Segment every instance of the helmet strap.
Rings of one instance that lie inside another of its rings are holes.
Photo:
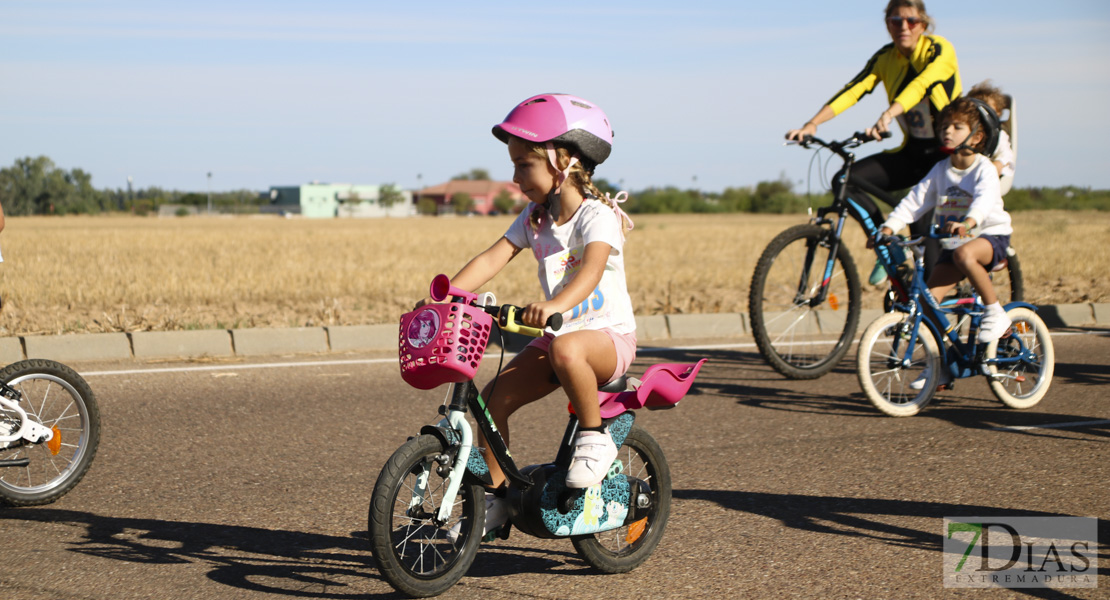
[[[544,205],[554,222],[560,218],[561,204],[561,192],[562,186],[568,177],[571,169],[579,160],[576,155],[572,155],[570,161],[565,169],[560,169],[557,162],[557,156],[554,144],[551,142],[546,142],[545,146],[550,164],[556,172],[556,180],[554,188],[547,195],[547,199]]]
[[[968,135],[963,142],[953,148],[943,147],[942,145],[940,149],[942,153],[950,155],[955,154],[964,149],[970,149],[976,151],[968,144],[979,130],[979,125],[975,124]]]

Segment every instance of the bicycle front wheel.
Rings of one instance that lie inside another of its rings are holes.
[[[623,573],[632,570],[647,560],[662,538],[669,515],[672,491],[669,467],[661,449],[653,437],[641,428],[634,426],[619,450],[618,459],[622,464],[622,473],[627,477],[637,479],[647,485],[639,490],[643,498],[632,498],[633,502],[643,501],[650,502],[647,516],[619,528],[590,535],[571,538],[577,552],[588,564],[605,573]]]
[[[1040,402],[1048,391],[1054,371],[1054,348],[1048,328],[1035,312],[1023,307],[1016,307],[1006,312],[1013,323],[1010,335],[990,343],[984,353],[985,359],[1020,357],[1025,350],[1028,354],[1019,361],[1001,364],[988,364],[990,388],[993,394],[1008,407],[1018,409],[1030,408]]]
[[[846,247],[839,244],[823,301],[817,304],[816,299],[822,290],[830,250],[835,239],[834,232],[826,228],[808,224],[791,227],[774,238],[759,259],[751,282],[749,300],[749,319],[759,352],[777,372],[791,379],[813,379],[827,374],[847,354],[858,325],[861,300],[860,283],[855,263]]]
[[[20,407],[27,413],[28,417],[53,430],[54,437],[45,443],[33,444],[24,441],[0,442],[0,460],[29,460],[26,466],[0,467],[0,503],[12,506],[42,505],[56,501],[75,487],[87,473],[97,452],[100,435],[100,420],[97,402],[89,385],[77,372],[58,362],[41,359],[32,359],[13,363],[0,371],[0,379],[21,394]],[[18,414],[0,407],[0,426],[7,430],[18,430],[20,424]]]
[[[884,414],[896,417],[913,416],[926,406],[934,396],[939,379],[941,363],[938,344],[931,330],[923,325],[919,326],[917,339],[912,355],[907,354],[910,314],[893,312],[882,315],[868,326],[861,336],[857,356],[858,367],[857,372],[859,383],[869,401]]]
[[[421,435],[408,441],[397,450],[384,466],[373,489],[368,520],[373,555],[383,576],[396,590],[414,597],[427,597],[440,594],[452,587],[467,572],[475,557],[482,537],[485,512],[484,493],[480,485],[462,484],[448,522],[440,523],[436,518],[448,484],[446,467],[451,468],[441,441],[431,435]]]

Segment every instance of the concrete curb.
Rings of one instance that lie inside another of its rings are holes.
[[[26,358],[45,358],[66,362],[250,356],[383,350],[394,350],[397,346],[397,324],[311,327],[280,329],[196,330],[190,331],[75,334],[55,336],[0,337],[0,362],[7,364]],[[694,314],[650,315],[637,317],[637,336],[640,343],[688,338],[710,339],[743,337],[751,334],[746,313],[703,313]],[[1110,302],[1039,306],[1038,313],[1050,328],[1093,326],[1110,326]],[[818,325],[836,330],[843,326],[843,316],[835,311],[817,311]],[[878,310],[863,310],[860,319],[860,330],[882,313]],[[528,340],[507,339],[506,346],[518,351]]]
[[[187,331],[139,332],[130,333],[133,352],[135,359],[170,358],[182,356],[191,357],[228,357],[234,355],[231,334],[226,330],[191,330]]]

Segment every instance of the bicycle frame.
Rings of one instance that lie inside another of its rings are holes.
[[[914,260],[914,272],[907,301],[894,301],[892,309],[912,315],[912,323],[904,357],[912,356],[917,343],[920,327],[922,323],[931,330],[940,345],[941,361],[954,380],[981,374],[990,377],[988,365],[1002,365],[1023,361],[1033,364],[1030,351],[1019,337],[1015,337],[1021,351],[1016,356],[986,359],[982,356],[987,344],[976,342],[979,328],[985,309],[976,293],[973,297],[950,299],[939,304],[929,290],[924,279],[924,263],[921,245],[923,237],[903,243],[912,249]],[[1012,302],[1005,306],[1006,310],[1020,306],[1036,311],[1036,306],[1023,302]],[[966,318],[968,322],[968,341],[961,340],[959,332]]]
[[[802,145],[808,148],[808,143],[815,143],[832,151],[844,160],[844,166],[839,176],[836,198],[830,206],[818,209],[814,224],[821,225],[833,225],[833,234],[819,292],[808,302],[814,308],[825,302],[845,224],[850,217],[859,222],[868,237],[872,239],[879,230],[876,220],[882,217],[877,211],[873,214],[859,201],[849,197],[849,179],[856,156],[847,150],[866,142],[861,132],[842,142],[827,143],[817,138],[809,137]],[[874,249],[887,274],[898,300],[905,302],[908,297],[908,291],[901,280],[895,275],[897,266],[903,263],[905,257],[900,252],[892,253],[889,247],[876,245]],[[811,245],[807,250],[807,255],[799,283],[797,297],[800,301],[806,294],[806,286],[810,276],[809,267],[816,253],[816,245]],[[881,190],[865,182],[852,182],[853,193],[873,195],[893,206],[891,199]],[[831,213],[837,213],[835,224],[826,216]]]
[[[0,381],[0,406],[17,414],[20,420],[21,424],[19,429],[9,434],[0,434],[0,443],[10,443],[21,439],[33,443],[47,442],[53,438],[54,434],[53,430],[35,421],[19,406],[18,402],[21,398],[19,392]],[[13,462],[0,461],[0,467],[9,466],[23,466],[27,465],[27,459],[21,459]]]

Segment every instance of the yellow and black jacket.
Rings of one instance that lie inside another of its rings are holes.
[[[883,82],[890,103],[900,103],[905,113],[897,119],[906,137],[931,138],[935,136],[933,126],[940,111],[962,93],[957,58],[952,45],[944,38],[934,35],[921,35],[911,58],[906,59],[891,42],[873,55],[863,70],[826,104],[838,115],[872,91],[879,81]]]

